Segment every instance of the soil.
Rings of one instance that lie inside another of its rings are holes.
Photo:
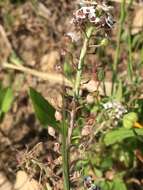
[[[45,82],[38,78],[15,71],[8,70],[0,68],[0,78],[4,85],[12,84],[15,96],[11,110],[6,116],[0,127],[0,174],[6,178],[11,185],[15,184],[16,174],[19,169],[24,169],[29,175],[37,180],[39,179],[41,169],[33,168],[32,172],[31,169],[32,164],[30,161],[34,156],[41,164],[46,164],[51,173],[50,176],[42,177],[42,183],[46,183],[48,181],[52,186],[56,186],[52,189],[63,189],[57,186],[57,184],[61,184],[61,171],[60,167],[61,161],[61,157],[58,148],[58,134],[56,138],[49,134],[47,129],[43,129],[35,117],[31,102],[28,96],[28,88],[31,86],[44,95],[56,108],[60,107],[62,102],[61,95],[62,87],[58,85],[52,86],[49,82]],[[24,64],[26,66],[44,72],[61,73],[62,58],[60,50],[62,49],[65,44],[65,34],[71,30],[70,21],[72,11],[75,6],[74,1],[66,0],[26,0],[16,4],[16,1],[10,1],[6,0],[4,1],[0,1],[0,24],[6,36],[0,33],[0,59],[1,63],[10,59],[10,54],[13,50]],[[99,59],[97,57],[94,61],[91,57],[93,63]],[[42,168],[43,173],[45,172]],[[36,165],[37,168],[38,163]]]

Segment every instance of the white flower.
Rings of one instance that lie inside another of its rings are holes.
[[[72,21],[73,23],[76,22],[78,23],[79,22],[83,20],[83,22],[86,18],[87,20],[88,18],[89,22],[95,22],[96,18],[96,11],[94,6],[86,6],[82,7],[75,12],[74,15],[74,19]]]
[[[112,117],[115,118],[120,119],[123,115],[123,114],[127,113],[127,109],[125,109],[125,108],[120,102],[114,101],[112,102],[108,102],[103,104],[104,109],[106,110],[110,110],[111,109],[112,110],[111,114],[112,112]]]
[[[86,7],[82,7],[81,10],[82,10],[84,14],[90,14],[95,13],[95,9],[94,6],[88,6]]]
[[[80,40],[80,36],[75,32],[69,32],[65,35],[71,38],[72,42],[76,42]]]
[[[104,109],[109,109],[113,108],[113,103],[112,102],[108,102],[104,104],[103,105]]]

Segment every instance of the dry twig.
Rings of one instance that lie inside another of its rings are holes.
[[[64,85],[70,87],[72,87],[72,83],[66,78],[61,74],[51,73],[47,73],[36,71],[38,70],[31,69],[21,65],[16,65],[8,63],[4,63],[3,66],[4,68],[16,70],[23,72],[27,74],[29,74],[37,77],[43,80],[48,81],[51,83],[56,84]]]

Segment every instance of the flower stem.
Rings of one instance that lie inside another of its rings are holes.
[[[79,92],[81,79],[83,67],[85,58],[87,51],[89,41],[93,31],[93,27],[89,27],[87,30],[84,41],[83,46],[81,50],[80,56],[78,64],[77,73],[75,82],[74,93],[74,97],[77,98],[79,97]]]
[[[68,129],[67,128],[67,126],[65,122],[63,122],[62,129],[62,150],[63,166],[64,190],[70,190],[70,186],[69,171],[69,151],[70,143],[72,132],[74,126],[75,112],[75,102],[74,102],[71,114],[70,128]],[[73,91],[74,91],[74,96],[73,101],[74,101],[76,100],[74,99],[79,97],[79,92],[81,79],[83,66],[84,65],[84,61],[87,51],[88,45],[93,29],[92,27],[89,27],[87,30],[85,37],[85,38],[82,49],[81,50],[80,56],[78,64],[78,68],[76,77],[75,84]],[[63,118],[65,118],[65,113],[63,113]],[[68,134],[67,131],[67,129],[68,130]]]
[[[67,125],[65,121],[65,119],[62,123],[62,155],[63,171],[63,176],[64,186],[64,190],[70,190],[70,185],[69,170],[69,151],[67,141]]]

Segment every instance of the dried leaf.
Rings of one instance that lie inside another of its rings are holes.
[[[18,190],[16,189],[21,190],[42,190],[42,186],[35,180],[33,178],[31,179],[25,172],[21,170],[22,171],[18,171],[16,177],[16,181],[14,186],[14,190]]]
[[[110,96],[111,95],[112,87],[112,82],[109,82],[105,81],[103,85],[103,83],[98,84],[100,83],[94,80],[90,80],[88,83],[82,84],[82,89],[86,89],[87,91],[93,93],[91,92],[99,91],[100,95],[103,95],[106,93],[107,96]],[[104,92],[105,89],[105,93]]]
[[[138,8],[136,11],[133,21],[132,26],[131,34],[134,35],[142,31],[143,27],[143,8]]]
[[[0,175],[0,190],[12,190],[12,185],[5,176],[4,173],[1,172]]]
[[[7,37],[7,35],[3,27],[0,25],[0,63],[2,63],[6,61],[7,61],[8,56],[9,56],[12,51],[12,48],[10,43]]]
[[[82,136],[86,136],[92,133],[92,125],[85,125],[82,130],[81,134]]]

